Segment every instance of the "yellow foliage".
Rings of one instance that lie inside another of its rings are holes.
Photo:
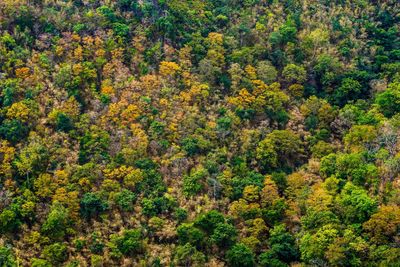
[[[79,60],[79,61],[83,60],[83,49],[80,45],[74,50],[73,55],[73,56],[75,60]]]
[[[140,115],[140,111],[138,107],[139,106],[133,105],[135,104],[130,104],[121,112],[121,116],[122,122],[123,125],[127,125],[133,123]]]
[[[29,235],[24,238],[24,239],[28,244],[33,245],[37,244],[40,240],[41,236],[39,232],[37,231],[31,231]]]
[[[180,69],[179,65],[174,62],[172,62],[162,61],[160,64],[160,74],[163,76],[171,76],[176,74]]]
[[[57,56],[62,56],[64,52],[64,48],[62,46],[58,45],[57,44],[55,52]]]
[[[102,184],[101,186],[102,190],[105,190],[107,192],[115,192],[119,190],[120,189],[120,185],[119,182],[111,179],[105,179]]]
[[[0,144],[0,154],[2,157],[0,168],[0,177],[2,176],[6,178],[11,178],[12,176],[12,163],[15,157],[15,148],[9,145],[8,141],[1,141]]]
[[[248,64],[245,68],[245,70],[250,79],[253,80],[257,79],[257,75],[256,70],[253,66],[249,65]]]
[[[264,186],[261,192],[261,202],[263,206],[270,206],[280,199],[278,188],[275,183],[272,179],[272,177],[268,175],[265,180],[264,182]]]
[[[29,107],[23,102],[16,102],[9,107],[7,111],[7,116],[8,118],[17,119],[23,122],[26,122],[28,119],[31,111]]]
[[[51,175],[47,173],[43,173],[45,174],[40,174],[38,178],[34,181],[34,186],[36,190],[36,194],[40,197],[47,198],[45,197],[50,197],[56,189],[57,187],[57,183],[56,183]]]
[[[303,86],[299,84],[293,84],[291,85],[290,85],[288,89],[291,95],[295,97],[301,97],[303,94],[304,90],[304,86]]]
[[[17,78],[22,78],[22,79],[26,78],[30,76],[30,69],[26,67],[21,67],[23,68],[19,68],[15,70],[15,74]]]
[[[61,187],[56,190],[52,199],[53,203],[58,202],[64,205],[68,208],[69,214],[70,217],[74,220],[78,220],[79,218],[79,212],[80,208],[79,199],[79,193],[76,191],[67,192],[67,190],[63,187]]]
[[[259,197],[259,191],[258,187],[253,185],[248,185],[250,186],[246,186],[243,191],[243,198],[248,201],[251,202],[253,202],[258,201]]]
[[[159,100],[160,105],[165,106],[169,105],[168,104],[168,100],[164,98],[163,98]]]
[[[208,36],[208,41],[209,39],[210,43],[218,45],[222,45],[223,43],[223,34],[218,33],[214,32],[210,32]]]
[[[256,97],[249,93],[247,89],[244,88],[239,91],[239,95],[236,97],[230,97],[228,100],[229,103],[241,108],[246,108],[250,107],[253,102],[255,102]]]
[[[106,51],[102,49],[98,49],[95,51],[95,55],[97,58],[104,57],[106,53]]]
[[[108,86],[103,86],[101,89],[101,93],[105,95],[113,95],[115,92],[114,88],[112,86],[106,85]]]
[[[118,168],[112,169],[104,169],[103,172],[104,176],[109,179],[114,179],[119,180],[123,179],[123,178],[134,170],[134,168],[129,166],[130,167],[123,165]]]
[[[145,131],[143,130],[141,125],[136,123],[132,124],[131,125],[131,132],[134,138],[136,145],[135,147],[139,153],[145,153],[145,152],[147,149],[149,141],[148,142],[148,137]]]
[[[82,41],[81,40],[81,36],[80,38],[79,34],[73,33],[75,34],[71,34],[73,35],[71,36],[73,40],[73,41],[78,42]]]
[[[158,77],[154,75],[145,75],[140,78],[142,87],[146,93],[147,92],[150,93],[154,91],[158,91],[159,90],[161,85],[160,81]]]
[[[134,169],[134,170],[129,173],[129,174],[125,176],[123,183],[127,186],[133,188],[135,185],[143,180],[143,174],[141,170],[139,169]]]
[[[82,65],[79,63],[78,64],[74,64],[72,67],[72,71],[74,75],[78,75],[82,73],[83,69]]]
[[[60,111],[74,118],[78,116],[80,111],[79,107],[79,103],[77,101],[74,97],[70,97],[67,101],[63,102],[62,106]]]

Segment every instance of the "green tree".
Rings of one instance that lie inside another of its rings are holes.
[[[241,243],[237,243],[239,244],[234,245],[231,249],[227,251],[226,256],[226,261],[228,262],[229,266],[236,267],[252,267],[256,265],[255,262],[255,256],[251,249],[249,248],[245,245]]]
[[[205,235],[201,230],[197,228],[191,223],[192,224],[182,223],[177,229],[177,233],[179,241],[179,243],[183,245],[187,243],[188,243],[197,247],[197,248],[201,248],[203,246],[204,242]]]
[[[41,228],[41,231],[48,236],[55,239],[56,240],[62,240],[64,237],[66,233],[68,226],[69,216],[68,211],[61,203],[57,202],[55,202],[52,206],[49,214],[47,218],[43,224]]]
[[[55,243],[45,247],[42,252],[42,256],[54,265],[58,266],[59,265],[66,261],[68,257],[67,248],[68,247],[64,244],[60,243]]]
[[[345,224],[349,224],[362,223],[368,220],[373,213],[377,210],[378,205],[376,200],[369,197],[367,193],[363,188],[356,186],[350,182],[347,182],[343,188],[341,194],[336,198],[337,209]]]
[[[0,246],[0,266],[9,267],[14,267],[18,266],[14,255],[12,249],[4,246]]]
[[[303,144],[299,136],[292,131],[284,130],[275,130],[268,134],[265,139],[260,142],[256,150],[256,155],[266,167],[273,168],[281,166],[296,166],[301,160],[304,156],[304,149]]]
[[[83,195],[83,196],[80,203],[80,208],[81,214],[84,218],[88,219],[95,218],[99,215],[107,210],[109,206],[107,202],[102,199],[98,194],[94,193],[87,193]]]
[[[219,246],[221,248],[225,248],[229,247],[235,243],[237,238],[237,231],[235,227],[233,225],[225,223],[219,223],[214,230],[213,233],[210,237],[212,242]]]
[[[188,243],[184,245],[180,245],[176,247],[174,261],[180,266],[203,266],[206,261],[206,257],[203,253],[198,251],[195,247]]]
[[[285,81],[291,84],[298,83],[296,84],[301,84],[305,82],[307,78],[307,73],[304,67],[293,64],[289,64],[283,69],[282,74],[285,79]]]
[[[121,190],[123,191],[117,193],[115,196],[115,201],[118,206],[124,211],[132,211],[133,209],[133,205],[136,199],[136,195],[131,191],[126,189]]]
[[[378,106],[380,111],[387,117],[391,117],[397,113],[400,112],[400,82],[395,82],[397,83],[391,83],[386,90],[376,95],[375,102]]]
[[[341,106],[348,102],[348,101],[357,99],[361,96],[362,90],[362,85],[356,80],[349,78],[344,78],[341,83],[341,84],[334,92],[334,103]]]
[[[112,235],[111,238],[111,242],[115,245],[119,252],[126,256],[135,256],[143,251],[142,234],[139,228],[134,230],[132,229],[130,230],[125,230],[120,237],[120,235]]]

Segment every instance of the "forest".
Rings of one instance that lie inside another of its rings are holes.
[[[30,0],[0,0],[0,267],[126,267],[130,266],[149,267],[272,267],[341,266],[400,267],[400,2],[395,0]]]

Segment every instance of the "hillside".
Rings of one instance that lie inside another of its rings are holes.
[[[0,0],[0,266],[13,267],[189,266],[276,267],[299,266],[400,266],[400,2],[394,0],[378,1],[356,0],[91,0]]]

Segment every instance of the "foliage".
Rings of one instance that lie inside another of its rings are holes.
[[[368,266],[397,266],[399,261],[400,147],[400,22],[398,1],[316,1],[204,0],[178,1],[85,0],[55,1],[2,0],[0,7],[0,266]]]

